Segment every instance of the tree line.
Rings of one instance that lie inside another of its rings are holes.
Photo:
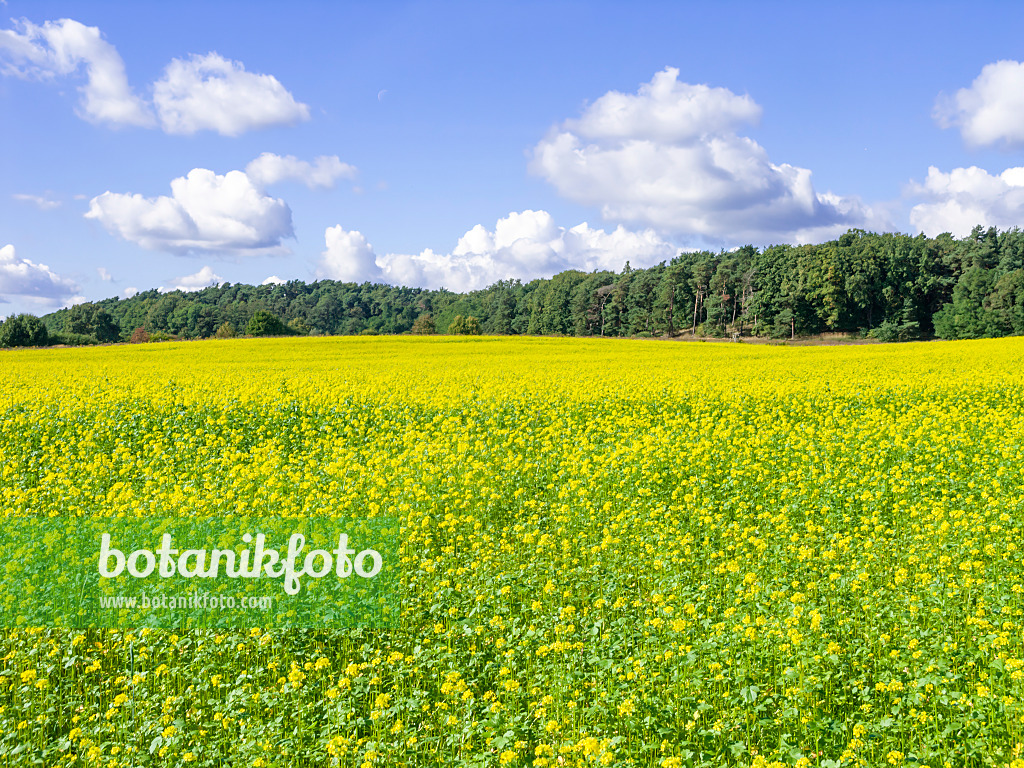
[[[633,269],[627,262],[621,272],[567,270],[545,280],[500,280],[485,289],[463,293],[367,283],[359,284],[326,280],[255,286],[229,283],[192,292],[150,290],[126,299],[113,298],[81,304],[36,319],[23,314],[0,325],[0,346],[14,346],[29,337],[38,345],[43,333],[59,344],[246,335],[323,335],[445,333],[524,334],[625,337],[678,335],[715,336],[730,335],[790,338],[829,332],[859,333],[890,341],[937,337],[951,339],[1024,334],[1024,233],[1019,228],[1003,231],[978,226],[964,239],[946,233],[934,238],[852,230],[832,241],[805,245],[745,246],[728,252],[688,251],[648,269]]]

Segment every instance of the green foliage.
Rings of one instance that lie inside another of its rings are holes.
[[[246,334],[253,336],[279,336],[290,335],[294,332],[284,324],[279,317],[267,311],[259,310],[252,317],[246,326]]]
[[[900,323],[893,322],[886,320],[879,326],[869,331],[868,337],[876,339],[882,342],[903,342],[912,340],[919,337],[919,324],[915,321]]]
[[[49,334],[45,325],[41,319],[29,314],[20,314],[9,318],[0,325],[0,347],[46,346],[49,342]]]
[[[770,336],[775,339],[789,338],[793,338],[795,334],[795,315],[791,309],[785,308],[776,315],[775,317]]]
[[[290,320],[287,324],[288,329],[293,333],[299,335],[308,335],[311,329],[310,326],[301,318],[297,317]]]
[[[165,332],[161,331],[155,331],[149,335],[148,342],[154,342],[171,341],[175,340],[175,337]]]
[[[432,302],[436,305],[432,314],[436,328],[444,331],[449,328],[456,316],[465,317],[471,315],[478,318],[482,316],[482,309],[476,295],[471,294],[467,296],[450,297],[444,295],[440,301]]]
[[[669,261],[640,270],[626,264],[621,272],[567,270],[548,279],[499,281],[485,289],[466,293],[326,280],[257,286],[222,284],[191,293],[147,291],[126,300],[113,298],[60,311],[42,318],[51,332],[64,331],[93,335],[102,342],[129,338],[128,329],[141,327],[185,338],[209,338],[227,326],[248,331],[251,321],[259,335],[309,334],[316,335],[376,333],[387,334],[446,332],[458,316],[476,318],[481,333],[629,337],[643,332],[656,336],[700,332],[705,336],[729,337],[733,334],[787,338],[820,333],[849,333],[873,327],[885,338],[913,335],[913,322],[920,337],[973,338],[1024,333],[1024,231],[976,228],[969,236],[958,240],[947,233],[934,238],[852,230],[829,242],[797,246],[775,245],[760,250],[750,245],[731,251],[681,253]],[[285,330],[266,319],[275,316]]]
[[[409,332],[418,335],[428,335],[436,333],[436,329],[434,321],[429,313],[424,313],[417,318]]]
[[[119,341],[121,333],[120,327],[113,317],[103,306],[85,303],[76,305],[70,308],[64,318],[63,331],[72,334],[92,336],[100,343],[107,343]]]
[[[480,335],[481,333],[479,322],[476,317],[470,315],[465,317],[461,315],[456,315],[449,326],[447,332],[451,335]]]
[[[63,332],[50,333],[50,343],[54,345],[79,346],[94,345],[98,343],[97,339],[93,336],[84,334]]]
[[[215,334],[216,338],[234,338],[237,334],[234,326],[229,322],[223,322],[217,329]]]

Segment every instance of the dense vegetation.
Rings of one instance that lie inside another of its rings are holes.
[[[706,251],[687,253],[650,268],[587,273],[572,270],[524,284],[517,280],[501,280],[485,289],[466,293],[325,280],[257,286],[225,284],[190,293],[147,291],[127,300],[111,299],[78,305],[43,317],[50,334],[76,334],[70,339],[129,340],[137,329],[189,339],[214,336],[303,334],[324,335],[439,333],[531,334],[622,337],[690,333],[713,336],[733,333],[784,338],[830,332],[861,332],[888,341],[920,337],[965,338],[1024,334],[1024,232],[1017,228],[1005,232],[978,227],[962,240],[945,233],[935,238],[852,230],[837,239],[815,245],[775,245],[760,250],[752,246],[717,254]]]

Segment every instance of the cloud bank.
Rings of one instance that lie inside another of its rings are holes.
[[[540,277],[548,277],[566,269],[595,270],[620,270],[627,260],[634,266],[649,266],[676,256],[677,249],[652,231],[632,232],[620,226],[611,232],[591,228],[586,222],[569,229],[556,226],[550,214],[545,211],[525,210],[498,220],[492,231],[479,224],[464,234],[450,253],[443,254],[426,249],[417,254],[377,254],[361,232],[344,230],[340,225],[325,230],[325,246],[316,276],[352,282],[379,281],[400,285],[468,291],[485,287],[500,279],[518,279],[526,281]]]
[[[605,220],[633,223],[676,235],[702,236],[711,240],[810,242],[836,234],[850,227],[871,225],[876,216],[858,200],[815,191],[809,170],[784,163],[775,165],[757,142],[736,132],[743,126],[757,124],[762,109],[748,96],[739,96],[726,89],[679,82],[679,69],[668,67],[641,86],[635,95],[610,91],[587,107],[579,118],[565,121],[533,148],[530,170],[550,182],[563,197],[598,208]]]

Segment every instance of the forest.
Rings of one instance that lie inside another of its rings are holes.
[[[0,325],[0,346],[187,339],[240,335],[325,335],[443,333],[522,334],[611,337],[724,336],[790,339],[824,333],[845,333],[892,341],[926,338],[960,339],[1024,334],[1024,233],[1018,227],[1005,231],[978,226],[964,239],[945,234],[934,238],[854,230],[821,244],[749,246],[723,252],[681,252],[672,261],[637,270],[626,263],[620,272],[567,270],[547,279],[498,281],[484,289],[466,293],[330,280],[252,286],[226,283],[192,292],[147,290],[130,298],[83,303],[37,318],[22,314]]]

